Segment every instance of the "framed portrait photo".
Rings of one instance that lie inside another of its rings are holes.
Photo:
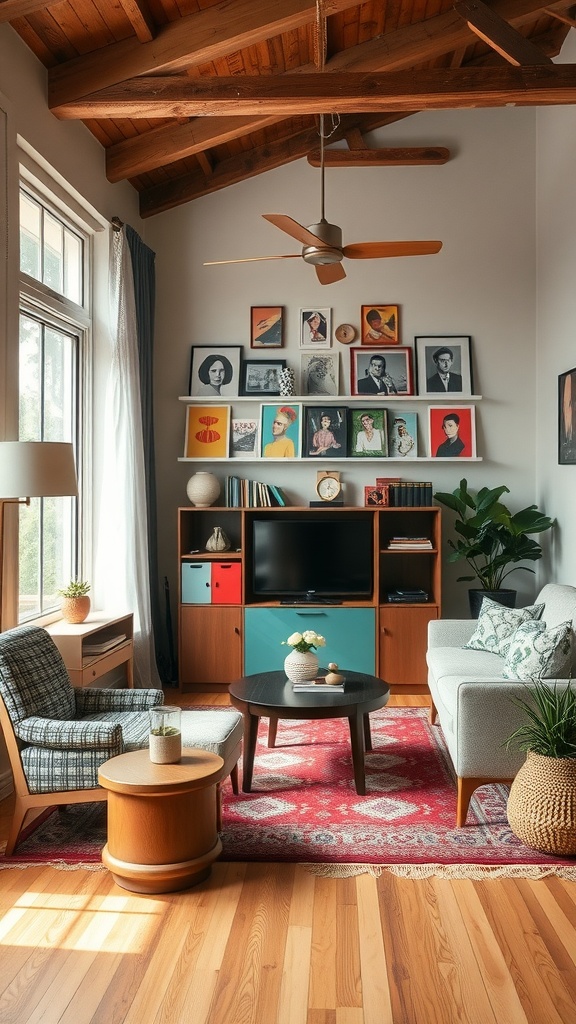
[[[242,366],[242,379],[241,392],[242,396],[276,396],[280,394],[280,382],[279,377],[280,371],[286,367],[286,360],[244,360]]]
[[[260,429],[260,453],[262,457],[274,459],[285,458],[300,458],[302,429],[302,404],[282,401],[276,404],[261,404]]]
[[[330,348],[332,343],[331,338],[331,309],[327,308],[321,309],[300,309],[300,348]]]
[[[419,395],[458,394],[469,397],[472,393],[471,336],[415,336],[415,349],[417,390]]]
[[[376,305],[361,305],[361,344],[371,346],[400,345],[399,320],[399,305],[374,304]]]
[[[250,312],[250,348],[280,348],[283,344],[283,306],[252,306]]]
[[[227,458],[229,454],[230,417],[231,409],[229,405],[195,405],[186,407],[186,425],[184,458],[207,459]]]
[[[244,458],[257,457],[259,453],[259,418],[232,418],[231,422],[230,445],[230,456],[233,458]]]
[[[239,396],[240,373],[242,346],[193,346],[191,352],[189,391],[191,397],[219,398],[224,397],[235,397]]]
[[[350,457],[362,458],[388,457],[388,441],[387,410],[383,408],[356,408],[350,410],[348,453]]]
[[[363,347],[355,347],[350,350],[351,364],[350,378],[352,395],[365,395],[383,397],[394,395],[413,395],[412,349],[408,347],[399,347],[394,349],[376,350],[369,351]]]
[[[315,407],[305,407],[305,425],[302,452],[303,457],[341,458],[347,455],[347,415],[348,411],[346,407],[328,406],[324,407],[320,405]]]
[[[337,396],[339,392],[339,360],[337,352],[302,352],[300,357],[301,361],[301,394],[306,396],[315,395]]]
[[[558,380],[558,465],[576,465],[576,367],[559,375]]]
[[[392,408],[387,407],[388,427],[388,453],[390,458],[416,458],[418,454],[417,423],[417,413]]]
[[[451,406],[435,406],[429,407],[429,456],[436,458],[457,458],[476,457],[475,407],[471,406],[453,405]]]

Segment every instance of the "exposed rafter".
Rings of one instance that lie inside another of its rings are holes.
[[[455,6],[455,10],[466,22],[468,26],[474,33],[508,61],[516,66],[550,64],[551,60],[536,46],[518,32],[492,9],[480,0],[460,0]]]

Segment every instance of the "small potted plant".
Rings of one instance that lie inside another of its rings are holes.
[[[90,585],[87,581],[72,580],[63,588],[57,591],[58,595],[62,598],[61,607],[62,615],[65,620],[70,623],[81,623],[86,619],[90,611],[91,602],[89,597]]]
[[[513,701],[526,714],[526,721],[511,734],[506,745],[515,744],[527,753],[527,759],[512,783],[508,801],[508,820],[513,833],[527,845],[546,853],[565,856],[576,855],[576,690],[568,679],[565,685],[538,679],[531,683],[526,699],[517,698]]]
[[[503,588],[503,584],[508,575],[517,569],[535,573],[533,569],[517,563],[538,560],[542,557],[542,547],[529,535],[542,533],[552,528],[556,522],[538,510],[536,505],[531,505],[513,514],[500,500],[504,493],[510,493],[505,484],[493,489],[482,487],[475,496],[468,488],[467,479],[461,479],[459,487],[450,493],[439,492],[434,495],[435,499],[457,513],[454,528],[459,536],[456,542],[449,540],[449,545],[453,550],[447,557],[447,562],[466,561],[471,571],[471,575],[459,576],[457,582],[479,581],[480,588],[469,590],[470,609],[472,615],[477,617],[483,597],[489,596],[503,604],[514,607],[517,591]]]

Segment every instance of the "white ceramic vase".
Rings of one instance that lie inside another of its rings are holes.
[[[286,656],[284,663],[284,668],[287,678],[291,681],[297,683],[311,681],[317,677],[319,668],[319,663],[317,655],[313,651],[301,652],[294,649]]]
[[[217,478],[214,474],[207,472],[196,472],[189,480],[186,487],[186,492],[191,503],[197,507],[209,507],[215,502],[220,493],[220,484]]]

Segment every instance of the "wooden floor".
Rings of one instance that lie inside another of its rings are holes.
[[[0,870],[0,1019],[3,1024],[457,1024],[576,1024],[576,885],[552,876],[536,881],[521,879],[449,880],[437,877],[420,880],[402,878],[385,871],[379,877],[323,878],[293,864],[229,864],[216,862],[209,880],[187,892],[158,896],[135,896],[117,887],[106,871],[62,871],[44,867]],[[6,837],[9,801],[0,806],[0,837]],[[184,702],[226,703],[226,698],[189,696]]]

